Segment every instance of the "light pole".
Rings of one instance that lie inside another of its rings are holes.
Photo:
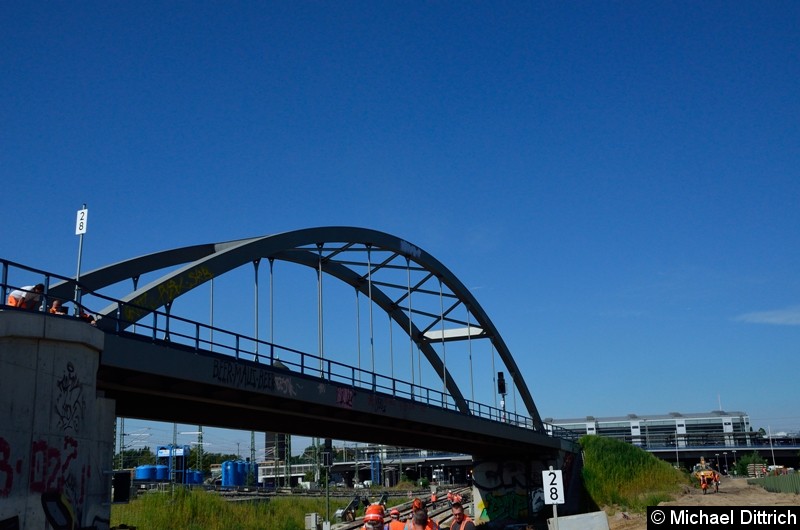
[[[715,453],[715,465],[718,471],[720,471],[719,460],[719,454],[717,453]]]
[[[725,461],[725,474],[728,474],[728,465],[727,456],[727,452],[723,452],[723,454]]]
[[[736,450],[734,449],[732,450],[733,456],[734,474],[735,477],[736,475],[736,468],[737,464],[736,455]]]

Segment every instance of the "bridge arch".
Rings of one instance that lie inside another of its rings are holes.
[[[533,422],[533,429],[544,433],[542,422],[531,395],[506,344],[491,320],[472,294],[448,268],[421,248],[401,238],[371,229],[335,226],[303,229],[264,236],[219,243],[181,247],[134,258],[96,269],[81,276],[81,284],[85,290],[95,291],[113,284],[159,270],[181,266],[167,274],[133,291],[121,299],[124,305],[113,304],[100,311],[99,315],[126,328],[159,308],[168,306],[177,298],[210,280],[247,263],[262,259],[288,262],[316,269],[353,287],[386,313],[416,344],[447,389],[460,411],[469,413],[469,407],[455,380],[451,377],[433,345],[442,341],[488,339],[503,363]],[[416,310],[406,299],[412,296],[439,296],[440,304],[446,287],[449,306],[438,314]],[[420,277],[413,285],[372,281],[372,276],[383,269],[405,269],[410,279],[411,270]],[[71,286],[65,282],[50,288],[55,296],[68,296]],[[452,316],[454,308],[465,307],[469,315],[466,322]],[[385,258],[375,263],[369,261],[373,252]],[[361,255],[361,261],[341,258],[355,254]],[[414,317],[427,320],[427,326],[420,327]],[[438,283],[438,290],[430,287],[429,282]],[[389,292],[404,292],[394,297]]]

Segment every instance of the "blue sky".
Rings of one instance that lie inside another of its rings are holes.
[[[67,275],[76,271],[75,213],[85,202],[90,210],[82,270],[169,248],[330,225],[359,226],[388,232],[418,245],[449,267],[473,292],[500,331],[522,371],[542,416],[557,418],[729,410],[747,411],[755,427],[800,431],[800,394],[796,389],[800,343],[800,89],[800,4],[793,2],[147,2],[12,2],[0,8],[0,181],[6,212],[0,234],[1,257]],[[230,308],[250,320],[250,300]]]

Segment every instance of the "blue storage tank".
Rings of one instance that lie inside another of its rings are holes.
[[[222,464],[222,483],[221,483],[223,487],[232,487],[236,485],[235,481],[236,479],[236,468],[234,462],[230,461],[224,461]]]
[[[203,483],[203,475],[202,471],[194,471],[194,484],[198,484],[199,485]]]
[[[144,465],[136,467],[135,471],[134,480],[155,480],[155,472],[156,474],[155,466],[151,465]]]
[[[241,460],[236,462],[236,467],[237,479],[236,486],[242,486],[246,483],[247,473],[247,462]]]
[[[165,465],[155,465],[155,480],[169,480],[169,466]]]

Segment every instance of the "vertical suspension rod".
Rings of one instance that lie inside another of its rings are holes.
[[[441,331],[442,335],[441,342],[443,365],[442,375],[443,387],[442,394],[443,392],[443,402],[446,398],[447,394],[447,369],[446,360],[445,325],[442,282],[441,278],[439,278],[440,313]]]
[[[324,357],[323,332],[323,308],[322,273],[322,251],[323,243],[317,243],[318,251],[319,255],[317,277],[318,275],[318,337],[320,364],[320,375],[323,375],[324,366],[323,361]]]
[[[409,257],[406,257],[407,275],[408,312],[408,328],[410,355],[411,392],[412,401],[414,397],[415,374],[414,365],[414,360],[413,356],[414,350],[414,341],[412,333],[413,329],[412,312],[411,289],[411,274],[410,261]]]
[[[474,394],[473,371],[473,360],[471,340],[471,333],[470,312],[469,307],[465,306],[467,313],[467,330],[468,352],[469,361],[470,377],[471,399],[473,404],[475,400]]]
[[[259,349],[259,269],[260,259],[253,260],[254,270],[254,336],[255,340],[254,349],[255,362],[259,363],[259,357],[258,353]]]
[[[356,300],[356,313],[357,335],[357,358],[358,378],[360,382],[361,376],[361,359],[360,336],[360,314],[359,291],[357,286],[355,290]]]
[[[270,273],[269,282],[269,289],[270,295],[269,302],[270,324],[270,339],[271,357],[271,361],[275,358],[274,351],[274,308],[273,301],[274,295],[273,272],[274,262],[274,258],[269,258],[269,269]]]
[[[370,339],[370,343],[371,361],[372,365],[371,370],[374,375],[375,371],[375,359],[374,346],[373,323],[372,285],[371,280],[371,245],[367,244],[368,268],[368,282],[369,304],[369,317]]]

